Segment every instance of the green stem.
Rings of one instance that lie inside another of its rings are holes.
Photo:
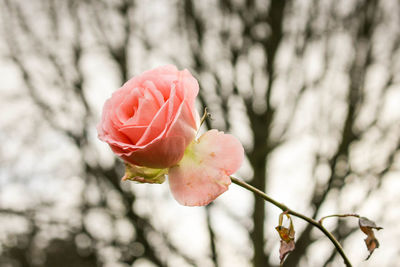
[[[315,220],[302,214],[297,212],[290,209],[285,205],[271,198],[262,191],[252,186],[241,180],[231,176],[232,182],[252,192],[258,196],[269,202],[282,210],[282,211],[302,219],[306,221],[312,225],[316,227],[328,237],[334,245],[336,249],[339,253],[343,259],[346,266],[348,267],[352,267],[351,263],[347,257],[341,245],[336,239],[322,224]]]

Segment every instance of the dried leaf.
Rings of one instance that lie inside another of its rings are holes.
[[[285,212],[280,214],[279,219],[279,225],[275,228],[278,232],[279,235],[281,239],[279,252],[280,254],[280,264],[282,265],[286,257],[289,253],[295,249],[295,243],[294,241],[295,233],[291,217],[286,213]],[[283,216],[285,215],[290,221],[289,229],[283,226],[282,227],[283,220]]]
[[[374,234],[373,229],[378,230],[383,229],[382,227],[378,227],[374,222],[364,217],[360,217],[359,222],[359,226],[361,230],[362,231],[368,236],[365,240],[366,245],[369,252],[370,253],[366,259],[367,260],[369,259],[375,249],[379,247],[379,243]]]
[[[294,240],[292,240],[289,242],[288,243],[282,240],[280,242],[280,247],[279,251],[280,255],[280,264],[282,265],[284,261],[284,260],[289,253],[295,249],[295,244]]]
[[[277,226],[275,229],[277,230],[280,236],[281,240],[286,241],[284,242],[289,242],[293,240],[294,238],[294,233],[291,232],[290,229],[282,226]]]

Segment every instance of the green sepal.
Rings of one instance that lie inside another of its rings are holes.
[[[127,163],[125,163],[125,174],[123,178],[122,179],[123,181],[128,180],[135,181],[141,183],[149,183],[153,184],[155,183],[160,184],[164,182],[165,180],[165,176],[168,172],[168,169],[157,169],[138,166]]]

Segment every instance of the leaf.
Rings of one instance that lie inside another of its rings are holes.
[[[293,237],[291,232],[290,229],[286,228],[282,226],[277,226],[275,229],[277,230],[280,236],[281,240],[286,241],[284,242],[289,242],[293,240],[295,238]]]
[[[360,217],[359,222],[359,226],[362,232],[363,231],[367,236],[368,237],[364,240],[366,244],[367,248],[369,252],[370,253],[366,259],[367,260],[368,260],[376,248],[379,248],[379,243],[374,234],[373,229],[378,230],[383,229],[382,227],[378,227],[374,222],[370,220],[365,217]]]
[[[289,253],[295,249],[295,244],[294,240],[292,240],[289,242],[288,243],[282,240],[280,242],[280,247],[279,251],[280,255],[280,265],[282,265],[284,261],[284,260]]]
[[[280,264],[282,265],[286,257],[289,253],[295,249],[295,244],[294,240],[295,236],[295,233],[292,220],[290,216],[290,215],[285,212],[280,214],[279,219],[279,224],[275,229],[277,230],[279,235],[281,239],[280,243],[280,247],[279,251],[280,255]],[[283,216],[285,215],[290,221],[289,229],[283,226],[282,227],[283,220]]]

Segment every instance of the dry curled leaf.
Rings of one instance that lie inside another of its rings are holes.
[[[284,261],[284,260],[289,253],[295,249],[295,244],[294,240],[291,240],[291,241],[287,243],[286,241],[281,240],[280,243],[280,247],[279,251],[280,255],[280,264],[282,265]]]
[[[364,217],[360,217],[359,222],[359,226],[361,230],[362,231],[368,236],[365,240],[366,245],[369,252],[370,253],[366,259],[367,260],[369,259],[375,249],[379,247],[379,243],[374,234],[373,229],[378,230],[383,229],[382,227],[378,227],[374,222]]]
[[[295,249],[295,243],[294,241],[295,233],[291,217],[286,213],[281,213],[279,217],[279,225],[275,228],[278,232],[281,239],[280,243],[280,247],[279,251],[280,255],[280,264],[282,265],[286,257],[289,253]],[[289,228],[282,226],[283,221],[283,217],[285,214],[288,219],[289,219],[290,223]]]

